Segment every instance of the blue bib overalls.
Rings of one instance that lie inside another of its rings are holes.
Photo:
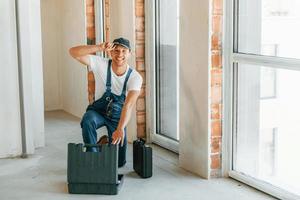
[[[113,142],[112,141],[112,134],[116,129],[118,125],[125,100],[126,96],[126,88],[128,80],[132,71],[130,67],[126,75],[126,76],[121,95],[116,95],[111,92],[111,60],[109,60],[108,64],[106,84],[106,90],[102,97],[94,102],[93,104],[88,106],[86,112],[83,117],[81,121],[81,125],[83,138],[85,144],[97,144],[97,134],[96,130],[101,127],[106,126],[108,131],[109,143]],[[126,162],[126,154],[127,140],[126,127],[125,129],[124,143],[122,147],[119,143],[119,156],[118,165],[119,167],[123,166]],[[94,147],[88,147],[87,151],[97,152],[99,150]]]

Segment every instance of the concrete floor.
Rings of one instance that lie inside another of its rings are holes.
[[[15,158],[13,159],[0,159],[0,200],[10,200],[19,199],[38,200],[85,199],[103,199],[150,200],[166,200],[170,199],[175,200],[193,200],[197,199],[206,200],[260,200],[275,199],[267,195],[245,185],[231,179],[224,178],[208,180],[204,180],[178,167],[178,155],[170,152],[157,146],[153,145],[153,177],[149,179],[141,179],[133,172],[132,165],[132,146],[129,144],[126,166],[120,169],[120,173],[126,174],[123,186],[119,194],[115,196],[97,195],[74,195],[68,194],[66,181],[67,149],[67,142],[73,142],[77,143],[81,142],[81,130],[79,124],[79,119],[61,111],[47,112],[45,116],[46,147],[37,149],[36,154],[26,159]]]

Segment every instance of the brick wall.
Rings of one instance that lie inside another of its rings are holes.
[[[104,13],[105,12],[104,22],[105,30],[105,41],[110,41],[110,0],[105,0],[104,11],[105,9]]]
[[[92,45],[93,43],[94,45],[96,40],[95,35],[95,23],[94,4],[94,0],[86,0],[86,22],[87,40],[87,44]],[[95,87],[95,81],[93,72],[88,72],[88,99],[90,104],[94,101]]]
[[[222,138],[222,106],[222,34],[223,0],[213,0],[212,13],[212,35],[211,42],[212,40],[211,49],[211,67],[210,71],[211,75],[211,177],[219,177],[221,174],[221,151],[222,151],[221,147],[222,143],[221,144]]]
[[[138,137],[146,138],[146,110],[145,91],[146,87],[145,82],[146,84],[145,67],[145,23],[144,4],[144,0],[135,0],[135,8],[136,22],[135,20],[136,26],[135,32],[136,34],[136,44],[135,48],[136,54],[136,70],[141,74],[143,78],[143,82],[141,94],[138,99],[137,102],[136,110],[137,120],[137,133]]]

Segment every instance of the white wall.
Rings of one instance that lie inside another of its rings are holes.
[[[1,67],[0,80],[0,148],[0,157],[13,156],[17,155],[21,153],[20,110],[18,76],[17,46],[16,31],[16,26],[14,6],[14,1],[8,0],[0,0],[0,22],[1,26],[0,33],[0,45],[1,43],[0,52]]]
[[[188,1],[180,1],[180,51],[179,82],[180,86],[179,95],[180,106],[179,119],[180,138],[179,151],[179,163],[181,167],[205,178],[209,178],[210,172],[210,130],[209,109],[210,105],[209,100],[209,90],[210,86],[209,82],[210,50],[210,21],[209,17],[210,5],[210,0],[190,0]]]
[[[61,64],[60,60],[61,44],[62,40],[61,39],[61,0],[41,0],[41,11],[42,29],[43,51],[43,59],[44,67],[43,65],[44,75],[44,90],[45,110],[53,110],[62,109],[61,86]]]
[[[62,85],[62,99],[63,109],[68,112],[81,118],[88,104],[87,72],[86,67],[75,60],[69,55],[69,48],[70,48],[76,45],[81,45],[86,44],[86,32],[85,1],[64,0],[61,4],[61,24],[62,28],[61,37],[61,61],[62,75],[61,79]]]
[[[112,40],[119,37],[124,37],[130,40],[131,47],[132,49],[132,53],[131,57],[129,61],[129,65],[134,68],[135,68],[135,6],[134,1],[130,0],[111,0],[110,3],[110,39]],[[136,122],[136,112],[132,112],[131,120],[130,121],[127,127],[127,133],[128,141],[131,142],[136,138],[137,131]],[[133,107],[134,111],[137,109]]]
[[[45,145],[44,124],[44,100],[43,77],[43,70],[42,51],[42,47],[41,24],[41,9],[40,0],[31,0],[29,10],[30,16],[29,14],[30,26],[30,39],[31,43],[29,51],[31,52],[30,58],[31,60],[31,64],[32,74],[31,79],[33,91],[32,89],[32,100],[33,106],[31,111],[32,113],[32,117],[34,120],[32,129],[34,134],[33,139],[34,147],[40,147]]]
[[[85,66],[73,59],[69,54],[69,48],[73,46],[86,44],[85,5],[85,1],[59,0],[43,0],[41,8],[42,12],[43,30],[43,48],[44,52],[43,56],[44,64],[45,100],[45,110],[53,110],[62,109],[78,117],[82,117],[83,114],[88,104],[87,81],[87,72]]]
[[[19,86],[18,85],[20,80],[23,79],[24,103],[25,126],[24,128],[26,136],[26,149],[28,154],[34,153],[35,147],[44,146],[44,139],[43,92],[41,49],[40,24],[40,15],[39,0],[19,1],[18,11],[19,9],[20,54],[17,55],[16,22],[15,7],[14,1],[1,1],[1,25],[3,26],[0,37],[1,43],[5,47],[0,49],[1,58],[4,62],[2,69],[4,72],[1,78],[1,98],[0,102],[1,110],[0,117],[1,129],[0,134],[1,138],[0,153],[0,157],[15,156],[20,155],[22,147],[21,142],[21,127]],[[18,76],[18,56],[21,61],[21,77]]]
[[[19,12],[20,36],[20,42],[21,52],[20,56],[22,61],[22,69],[24,97],[25,128],[26,132],[26,137],[27,153],[31,154],[34,153],[35,147],[44,146],[44,112],[43,89],[42,51],[40,11],[40,0],[34,0],[26,1],[18,0],[19,4],[18,8]]]

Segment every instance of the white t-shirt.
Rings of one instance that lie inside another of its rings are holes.
[[[88,69],[94,73],[95,83],[95,100],[96,100],[102,97],[102,96],[106,90],[106,84],[107,72],[108,64],[108,60],[109,59],[94,55],[89,55],[90,63],[90,65]],[[117,95],[121,95],[126,76],[128,71],[130,67],[127,65],[126,73],[120,76],[116,75],[111,68],[111,89],[112,93]],[[141,88],[143,80],[141,75],[134,69],[132,69],[132,71],[128,80],[126,90],[126,96],[129,90],[134,90],[140,91],[142,89]]]

